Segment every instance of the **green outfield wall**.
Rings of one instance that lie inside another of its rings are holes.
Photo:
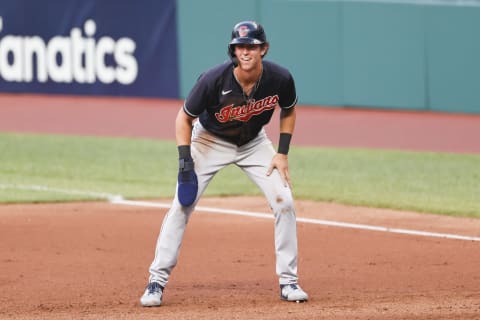
[[[240,2],[231,0],[177,0],[178,30],[179,36],[180,96],[184,98],[202,71],[227,59],[227,46],[233,24],[239,20],[254,19],[264,24],[271,47],[267,57],[289,68],[295,76],[300,104],[445,111],[450,112],[480,113],[480,0],[367,1],[303,0],[248,0]]]

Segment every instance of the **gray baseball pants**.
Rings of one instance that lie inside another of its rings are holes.
[[[263,192],[273,212],[275,220],[274,234],[276,259],[276,271],[280,284],[297,283],[297,242],[296,219],[292,194],[290,187],[285,187],[277,169],[269,176],[265,175],[276,152],[272,144],[263,129],[255,139],[240,147],[215,136],[204,129],[200,123],[196,121],[192,132],[191,151],[195,164],[195,170],[198,180],[198,194],[195,203],[189,207],[181,207],[176,194],[170,209],[164,218],[157,241],[154,259],[149,269],[150,273],[149,282],[155,281],[165,287],[172,271],[176,264],[188,220],[204,190],[218,171],[230,164],[235,164],[244,171],[247,175]]]

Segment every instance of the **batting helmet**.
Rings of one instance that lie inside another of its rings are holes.
[[[233,59],[235,59],[234,48],[235,44],[263,44],[267,43],[266,35],[262,25],[261,25],[254,21],[243,21],[236,24],[233,29],[230,42],[228,46],[228,50],[229,56]]]

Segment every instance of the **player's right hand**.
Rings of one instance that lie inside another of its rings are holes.
[[[178,187],[177,193],[179,201],[182,206],[189,206],[193,204],[196,199],[198,190],[198,183],[197,176],[194,169],[194,164],[193,159],[189,158],[185,158],[183,159],[179,159]]]

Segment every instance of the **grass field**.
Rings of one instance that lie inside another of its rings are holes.
[[[398,151],[353,149],[311,148],[292,146],[289,158],[294,194],[296,198],[374,207],[399,209],[461,216],[480,217],[480,155],[408,152]],[[131,199],[140,198],[145,199],[173,196],[177,171],[177,152],[173,142],[153,140],[16,134],[0,134],[0,203],[31,202],[49,202],[96,199],[96,195],[68,194],[32,186],[38,186],[54,189],[65,189],[96,193],[118,194]],[[206,196],[259,195],[259,191],[238,168],[231,166],[220,172],[207,189]]]

